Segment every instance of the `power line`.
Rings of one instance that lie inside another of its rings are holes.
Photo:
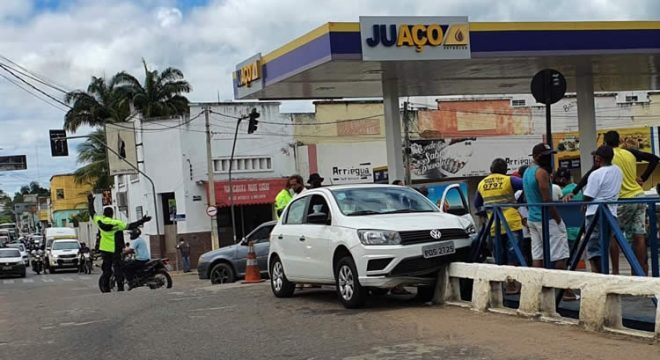
[[[71,109],[71,106],[56,98],[42,90],[37,87],[29,82],[25,80],[21,77],[17,75],[12,71],[7,68],[4,64],[0,64],[0,68],[4,69],[6,71],[19,80],[35,90],[51,99],[64,106],[67,108]]]
[[[5,79],[9,82],[36,98],[58,110],[65,112],[66,110],[61,108],[49,101],[32,92],[28,89],[19,84],[19,83],[3,74],[0,73],[0,77],[4,78]]]
[[[6,64],[3,64],[6,66],[17,72],[53,89],[61,92],[66,94],[68,91],[51,81],[50,83],[40,78],[39,76],[44,77],[36,73],[32,72],[19,64],[4,56],[0,54],[0,58],[12,64],[21,69],[22,70],[16,69],[16,68]]]

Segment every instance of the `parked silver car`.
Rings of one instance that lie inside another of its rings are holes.
[[[269,244],[270,234],[277,221],[270,221],[260,225],[250,233],[237,244],[225,247],[202,254],[199,259],[197,270],[200,279],[210,279],[213,284],[231,283],[240,278],[244,278],[248,249],[248,242],[254,241],[257,261],[262,276],[267,276],[268,272],[267,265],[267,261],[269,250]]]

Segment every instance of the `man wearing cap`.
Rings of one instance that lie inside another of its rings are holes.
[[[590,174],[588,182],[584,190],[584,200],[589,202],[608,201],[616,201],[620,193],[623,180],[623,172],[616,166],[612,166],[612,161],[615,155],[611,146],[603,145],[591,154],[595,156],[595,170]],[[589,260],[592,272],[600,272],[601,249],[599,235],[599,226],[596,224],[587,244],[587,259]],[[585,215],[585,229],[589,228],[593,222],[599,205],[588,205]],[[617,217],[617,204],[609,204],[608,207],[613,216]]]
[[[550,175],[551,163],[551,154],[556,153],[547,144],[541,143],[534,146],[532,153],[533,163],[525,172],[523,176],[523,186],[528,206],[528,224],[531,240],[533,267],[544,267],[543,231],[542,211],[540,206],[536,206],[532,204],[552,202],[552,191]],[[550,205],[547,209],[550,216],[549,225],[550,261],[554,263],[556,269],[566,269],[567,260],[570,256],[566,234],[566,228],[556,208]]]
[[[641,185],[650,177],[660,160],[659,156],[649,153],[640,151],[620,144],[620,137],[618,131],[608,131],[604,136],[604,142],[613,149],[614,157],[611,164],[616,165],[623,173],[623,180],[618,199],[632,199],[644,196],[644,191]],[[618,207],[618,215],[619,225],[633,247],[637,258],[645,272],[648,273],[645,224],[646,218],[646,206],[643,202],[635,204],[624,204]],[[615,241],[611,242],[610,251],[613,274],[619,274],[619,248]],[[573,191],[573,195],[588,183],[592,170],[583,177],[577,187]],[[647,161],[649,164],[641,176],[637,176],[637,161]]]
[[[310,186],[308,188],[313,189],[322,187],[322,183],[324,182],[324,178],[322,177],[317,173],[312,173],[309,178],[307,182]]]

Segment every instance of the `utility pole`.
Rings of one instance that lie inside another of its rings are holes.
[[[403,105],[404,105],[403,117],[404,127],[404,181],[405,185],[411,185],[410,159],[410,141],[409,126],[410,122],[409,115],[409,104],[406,100]]]
[[[216,198],[214,176],[214,167],[212,155],[211,140],[211,136],[209,114],[210,110],[208,105],[204,106],[205,120],[206,135],[207,157],[208,185],[209,207],[216,207]],[[211,216],[211,248],[214,250],[219,248],[219,240],[217,219],[217,215]]]

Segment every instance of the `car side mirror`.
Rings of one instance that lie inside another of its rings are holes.
[[[247,246],[248,244],[248,242],[246,238],[242,238],[240,242],[240,245],[243,246]]]
[[[330,219],[328,214],[322,212],[318,212],[318,213],[309,214],[307,217],[307,222],[311,224],[324,225],[330,225]]]

